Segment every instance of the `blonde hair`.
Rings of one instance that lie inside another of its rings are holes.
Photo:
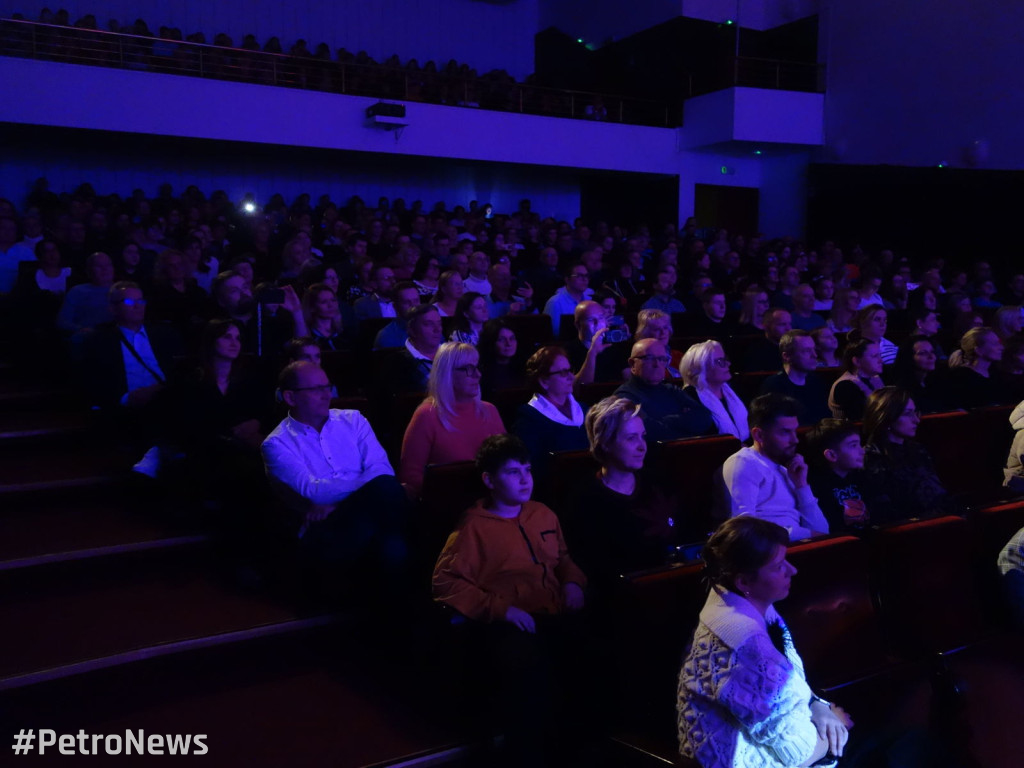
[[[628,419],[639,416],[640,406],[625,398],[612,396],[603,399],[589,409],[584,420],[590,451],[596,460],[602,464],[606,463],[608,448],[622,426]]]
[[[464,365],[480,363],[477,349],[471,344],[456,342],[449,342],[440,345],[435,355],[428,379],[426,402],[430,403],[435,407],[443,427],[448,431],[453,431],[453,424],[456,417],[453,377],[455,369]],[[481,418],[486,415],[478,392],[474,403],[476,415]]]
[[[993,329],[1000,339],[1006,339],[1021,331],[1021,307],[1017,306],[1006,305],[997,309],[993,318]]]
[[[694,387],[699,391],[707,388],[706,372],[715,351],[723,348],[719,341],[711,340],[691,345],[684,354],[680,362],[680,374],[686,384]]]
[[[658,309],[641,309],[637,316],[637,328],[633,339],[638,341],[647,338],[654,338],[649,332],[649,324],[663,318],[668,318],[671,326],[671,316],[667,313]]]
[[[949,363],[950,367],[968,366],[972,367],[977,360],[977,350],[984,342],[985,337],[989,334],[996,334],[992,328],[983,326],[972,328],[965,333],[961,339],[960,349],[950,355]]]

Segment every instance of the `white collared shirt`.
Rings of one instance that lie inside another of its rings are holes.
[[[367,420],[356,410],[330,409],[327,421],[320,431],[288,416],[268,435],[261,448],[267,475],[292,507],[304,511],[311,504],[333,504],[341,501],[371,480],[382,475],[395,475],[389,461]]]

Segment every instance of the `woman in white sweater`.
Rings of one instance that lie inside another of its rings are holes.
[[[680,752],[706,768],[794,768],[813,764],[830,765],[843,754],[853,722],[841,708],[815,696],[806,681],[802,662],[793,645],[788,629],[772,605],[788,595],[791,577],[797,571],[786,560],[789,536],[784,528],[748,515],[729,519],[712,535],[702,554],[712,585],[679,677],[677,710]]]

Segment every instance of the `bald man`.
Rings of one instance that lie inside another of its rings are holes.
[[[718,430],[711,413],[704,405],[684,392],[680,387],[665,381],[665,370],[670,360],[669,352],[665,344],[655,339],[643,339],[634,343],[629,360],[630,374],[628,381],[616,390],[615,395],[629,399],[642,407],[640,413],[644,421],[649,443],[704,435],[717,434]]]

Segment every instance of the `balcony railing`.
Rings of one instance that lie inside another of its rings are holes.
[[[0,18],[0,55],[261,84],[387,99],[559,117],[665,127],[680,123],[665,102],[604,94],[546,88],[519,83],[506,76],[488,75],[472,78],[441,72],[337,61],[202,44]]]
[[[733,86],[774,89],[819,93],[825,93],[824,66],[816,63],[806,63],[748,57],[735,57],[733,65]]]

